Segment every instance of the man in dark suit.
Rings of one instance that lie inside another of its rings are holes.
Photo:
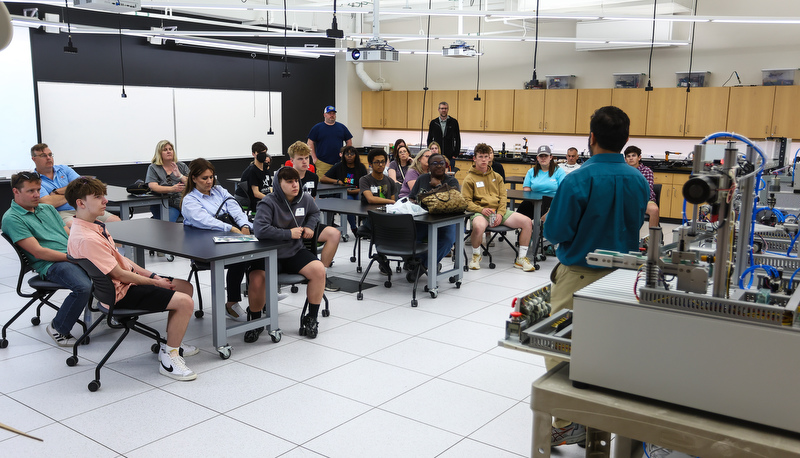
[[[449,107],[448,103],[443,101],[438,105],[439,116],[430,122],[427,140],[427,146],[435,141],[440,145],[442,154],[449,159],[451,168],[455,167],[455,158],[460,154],[461,146],[461,140],[458,122],[455,118],[448,116]]]

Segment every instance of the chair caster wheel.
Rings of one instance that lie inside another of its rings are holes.
[[[77,365],[78,361],[78,358],[74,355],[68,358],[67,357],[66,363],[69,367],[73,367]]]
[[[358,266],[356,269],[357,273],[362,273],[362,269],[363,270],[361,266]]]
[[[229,346],[225,346],[227,347],[222,347],[218,348],[218,353],[221,359],[226,360],[230,358],[231,354],[231,347]]]
[[[350,257],[350,262],[356,262],[356,258],[357,257],[354,256]]]
[[[385,280],[384,286],[387,288],[391,288],[392,284],[392,282],[387,280],[386,282]]]
[[[456,283],[457,279],[455,276],[450,276],[448,280],[450,284]]]
[[[347,242],[349,241],[349,236],[347,235],[343,235],[342,237],[342,241]]]
[[[413,307],[417,307],[418,305],[418,301],[415,299],[414,298],[411,302],[411,306]]]
[[[540,265],[538,264],[534,264],[534,268],[537,270],[541,269],[540,268]]]
[[[492,263],[490,263],[489,266],[490,269],[494,269],[496,268],[496,264]]]
[[[8,340],[6,339],[0,339],[0,348],[7,348],[8,346]]]
[[[359,292],[357,294],[357,300],[363,300],[363,293]]]
[[[88,388],[90,392],[95,392],[100,388],[101,384],[99,380],[93,380],[93,381],[89,383]]]
[[[468,271],[468,266],[465,265],[463,268],[463,271],[466,272]]]
[[[155,255],[155,251],[153,250],[149,250],[148,254],[150,255],[148,256],[153,256]]]
[[[202,318],[204,315],[204,311],[200,310],[196,310],[194,314],[196,318]]]
[[[459,289],[460,289],[462,283],[461,281],[457,281],[455,284],[456,288]]]
[[[290,289],[291,292],[293,293],[297,293],[299,289],[297,286],[293,285],[292,285]]]
[[[90,338],[91,337],[87,336],[83,339],[82,344],[83,345],[88,345],[90,342]]]
[[[424,291],[426,292],[430,292],[430,291],[427,285],[424,286]]]
[[[402,270],[401,266],[398,265],[395,270],[397,274],[402,272]]]
[[[430,290],[432,291],[429,291],[431,298],[435,299],[436,298],[438,297],[438,291],[434,290]]]
[[[330,311],[326,309],[323,309],[321,312],[322,316],[325,317],[329,317],[330,315]]]
[[[36,316],[34,317],[32,317],[31,320],[32,325],[37,326],[40,324],[40,318]]]
[[[542,261],[546,261],[547,257],[548,256],[542,255],[540,260]]]
[[[279,329],[277,330],[269,333],[272,341],[273,343],[277,343],[281,341],[282,337],[282,333]]]
[[[160,345],[159,343],[155,343],[151,345],[151,349],[150,347],[152,353],[157,354],[160,350]]]
[[[165,254],[165,259],[169,262],[173,262],[174,260],[174,255],[169,254]]]

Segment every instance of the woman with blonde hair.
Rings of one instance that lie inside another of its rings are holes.
[[[408,196],[413,188],[416,181],[419,176],[425,173],[428,173],[428,161],[432,154],[431,149],[423,149],[415,157],[412,163],[407,170],[401,189],[398,195],[398,199]]]
[[[175,222],[180,214],[182,194],[185,188],[189,171],[189,166],[177,160],[177,153],[172,143],[167,140],[161,140],[156,146],[155,153],[147,170],[145,182],[153,193],[167,194],[169,198],[169,221]],[[162,209],[160,205],[153,205],[150,209],[154,218],[160,219]]]

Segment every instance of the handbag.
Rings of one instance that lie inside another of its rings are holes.
[[[220,205],[216,212],[214,216],[217,219],[238,229],[242,228],[237,224],[232,216],[227,212],[220,214],[220,212],[223,208],[228,200],[235,200],[231,197],[226,197]]]
[[[460,191],[454,187],[444,184],[432,190],[424,192],[418,194],[417,201],[432,214],[437,214],[460,213],[465,211],[467,207],[467,203]]]
[[[150,191],[149,187],[143,180],[139,179],[134,182],[126,187],[127,193],[134,195],[142,195]]]

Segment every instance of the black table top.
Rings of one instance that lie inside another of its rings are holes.
[[[540,192],[532,191],[524,191],[520,189],[508,189],[507,194],[508,199],[513,200],[536,201],[541,201],[545,197],[553,197],[546,194]]]
[[[368,211],[383,211],[386,205],[380,204],[364,204],[357,200],[343,199],[323,199],[317,202],[320,211],[325,212],[331,212],[347,214],[363,217],[368,216]],[[468,213],[446,214],[427,214],[419,215],[414,217],[415,221],[423,223],[431,223],[462,218]]]
[[[142,247],[198,261],[215,261],[239,255],[248,255],[278,248],[288,245],[289,241],[266,241],[223,243],[215,243],[212,237],[224,235],[235,235],[229,232],[199,229],[175,223],[147,218],[108,223],[106,228],[116,242]]]
[[[523,184],[524,182],[525,176],[507,176],[504,180],[505,183]]]
[[[146,199],[162,199],[167,196],[164,196],[148,193],[141,195],[133,195],[128,192],[125,187],[109,185],[107,188],[106,196],[109,202],[113,202],[134,201]]]

